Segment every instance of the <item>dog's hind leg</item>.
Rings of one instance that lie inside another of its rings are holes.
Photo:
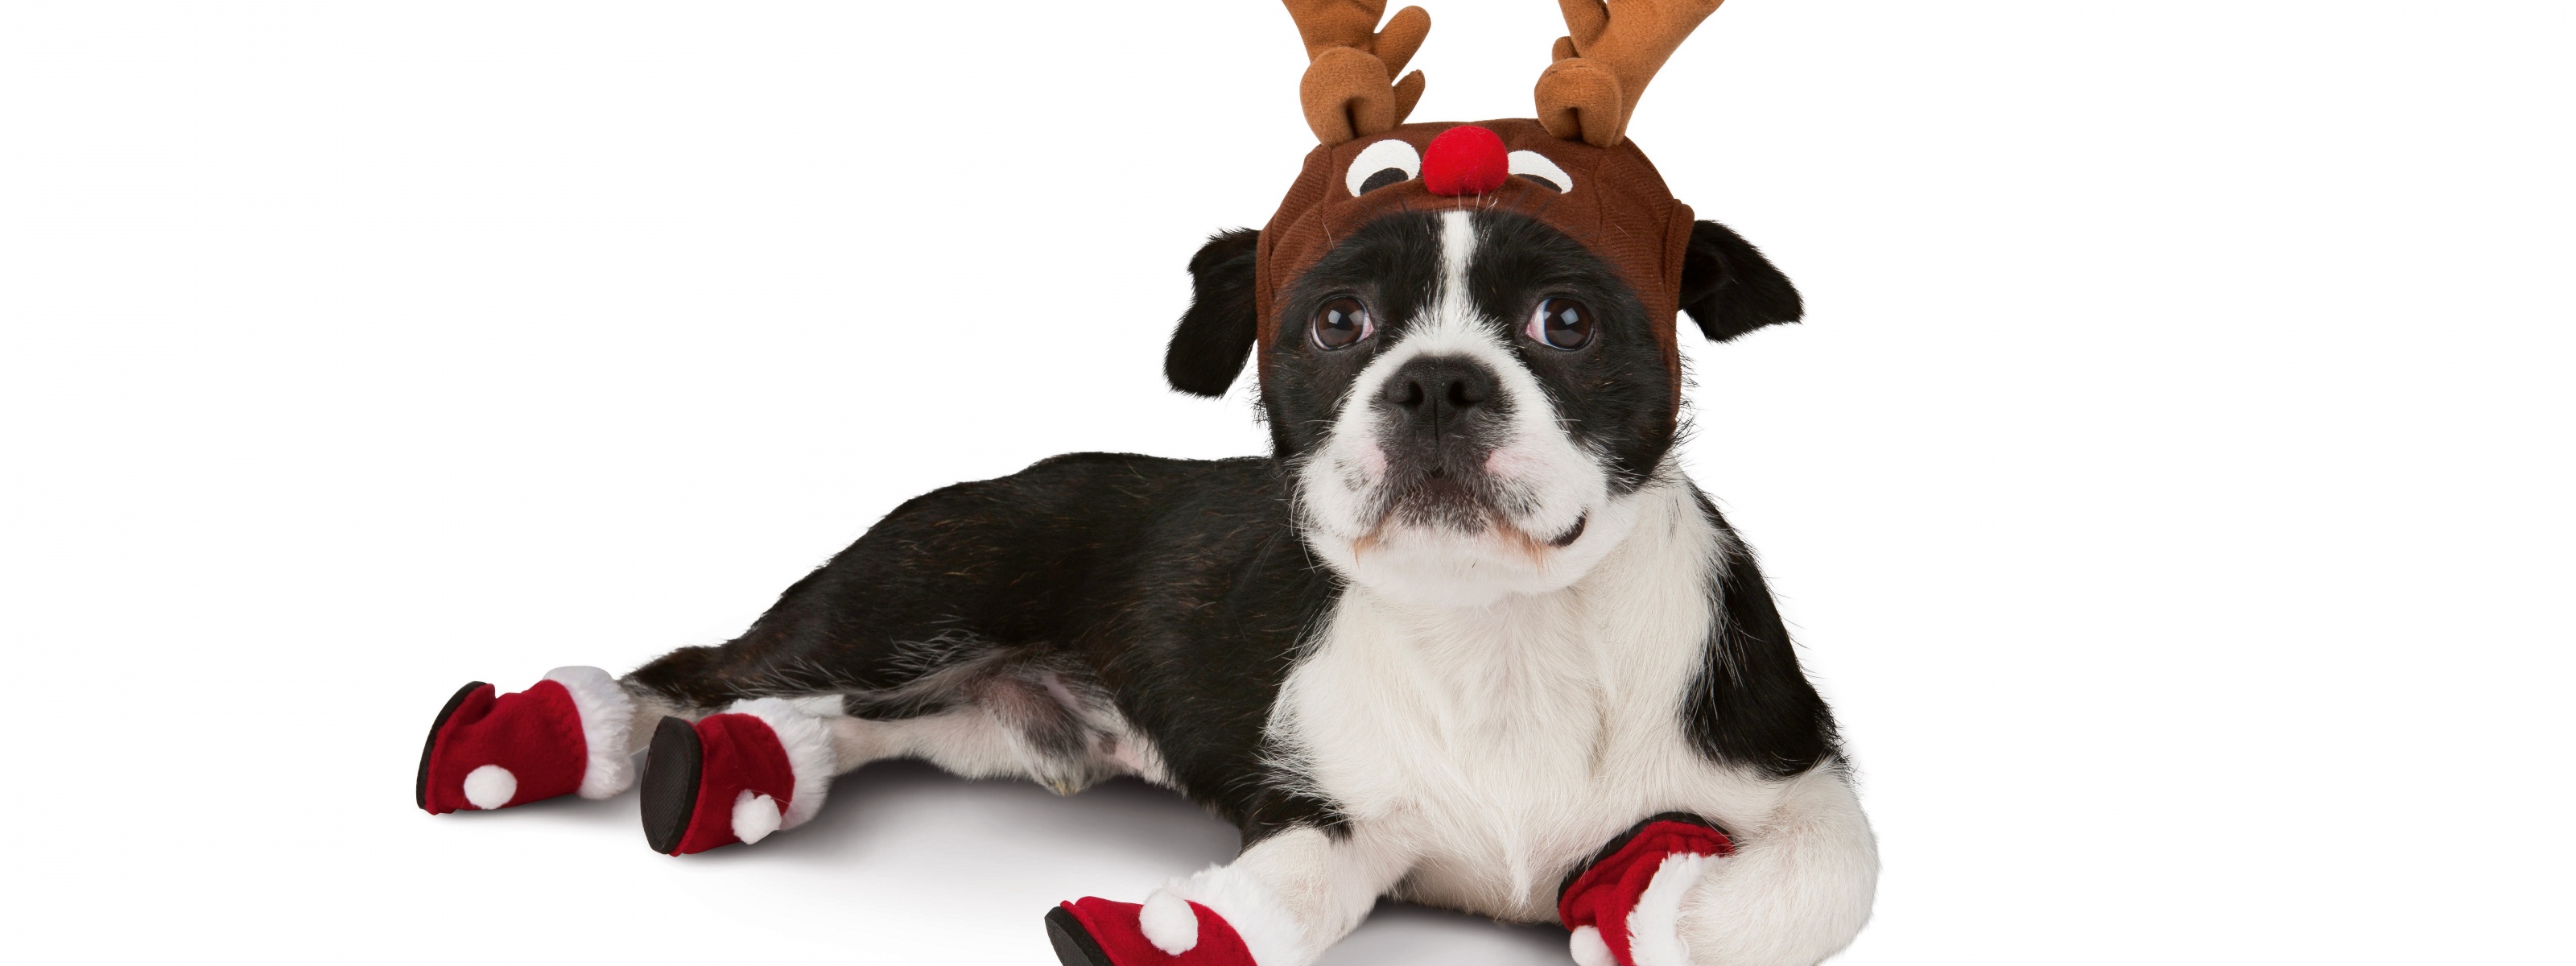
[[[1168,783],[1158,756],[1132,732],[1084,665],[1056,650],[1038,646],[1003,646],[954,630],[884,649],[872,675],[848,674],[848,663],[774,662],[764,667],[736,655],[676,653],[629,676],[629,684],[646,702],[682,709],[655,729],[644,785],[644,820],[650,842],[659,850],[677,855],[740,841],[748,843],[811,819],[828,792],[830,778],[884,758],[920,758],[966,778],[1025,777],[1067,795],[1113,774],[1136,774]],[[700,700],[742,694],[722,712],[684,721]],[[706,675],[708,663],[733,673]]]
[[[1045,917],[1050,938],[1064,966],[1134,966],[1141,963],[1177,963],[1189,966],[1305,966],[1361,923],[1379,896],[1393,886],[1412,864],[1408,853],[1362,828],[1329,831],[1299,826],[1259,840],[1230,863],[1173,880],[1140,905],[1087,898],[1062,905]]]
[[[1159,766],[1110,709],[1086,660],[1124,610],[1076,591],[1102,563],[1096,512],[1139,500],[1139,467],[1115,458],[1049,460],[1012,477],[949,487],[906,502],[823,567],[798,580],[741,636],[720,646],[681,648],[612,683],[596,669],[508,697],[477,684],[458,694],[440,715],[424,754],[420,800],[432,812],[501,807],[574,791],[612,793],[633,781],[625,754],[649,745],[645,780],[648,839],[665,851],[684,852],[759,836],[799,821],[819,806],[832,773],[890,754],[924,757],[967,774],[1022,774],[1068,791],[1120,770],[1155,776]],[[506,757],[515,763],[470,784],[471,776]],[[607,710],[593,716],[582,702],[595,692]]]

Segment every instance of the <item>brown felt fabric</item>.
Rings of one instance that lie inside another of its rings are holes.
[[[1535,93],[1539,120],[1554,135],[1604,148],[1618,143],[1648,82],[1689,34],[1722,4],[1722,0],[1559,0],[1569,34],[1557,41],[1553,51],[1554,62],[1543,75]],[[1607,102],[1599,79],[1568,77],[1569,66],[1587,61],[1610,79]]]
[[[1538,122],[1553,135],[1597,146],[1615,145],[1624,135],[1626,103],[1620,82],[1607,66],[1593,59],[1577,57],[1557,60],[1543,71],[1533,94],[1539,109]]]
[[[1675,326],[1682,263],[1693,219],[1689,208],[1672,197],[1653,165],[1631,141],[1605,148],[1553,136],[1533,118],[1475,122],[1500,136],[1508,151],[1533,150],[1559,165],[1575,183],[1563,195],[1519,178],[1508,179],[1500,190],[1482,196],[1458,198],[1433,196],[1418,178],[1353,198],[1346,186],[1347,169],[1363,148],[1387,137],[1402,138],[1420,151],[1453,123],[1407,124],[1374,136],[1319,147],[1309,153],[1301,173],[1259,236],[1256,273],[1259,373],[1266,382],[1273,351],[1303,330],[1276,318],[1281,291],[1343,238],[1377,217],[1404,210],[1504,209],[1530,215],[1564,232],[1613,265],[1645,305],[1669,365],[1679,369]]]
[[[1419,48],[1431,26],[1428,14],[1420,7],[1405,7],[1388,20],[1383,31],[1377,28],[1387,0],[1284,0],[1311,60],[1300,86],[1301,107],[1320,144],[1331,146],[1384,131],[1401,123],[1418,99],[1426,82],[1419,70],[1395,80]]]

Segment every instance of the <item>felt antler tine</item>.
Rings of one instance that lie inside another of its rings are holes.
[[[1419,7],[1408,6],[1397,12],[1375,38],[1375,51],[1391,75],[1403,71],[1427,36],[1431,24],[1427,12]],[[1426,85],[1425,74],[1417,70],[1403,76],[1394,85],[1394,124],[1401,124],[1416,104]]]
[[[1393,80],[1422,44],[1430,25],[1428,14],[1417,6],[1399,10],[1381,31],[1377,28],[1386,0],[1284,0],[1310,57],[1310,65],[1300,84],[1301,102],[1308,122],[1321,143],[1329,147],[1399,125],[1418,100],[1426,83],[1420,70]]]
[[[1723,0],[1559,0],[1569,33],[1554,43],[1553,62],[1542,74],[1535,92],[1540,124],[1553,135],[1606,148],[1618,144],[1644,88],[1681,43]]]
[[[1385,63],[1390,74],[1401,72],[1423,43],[1431,26],[1427,12],[1420,7],[1408,6],[1398,11],[1373,38],[1372,52]]]

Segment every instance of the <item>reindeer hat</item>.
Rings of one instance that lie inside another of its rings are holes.
[[[1541,73],[1535,91],[1537,118],[1457,123],[1402,123],[1426,86],[1420,70],[1395,79],[1428,34],[1430,18],[1420,7],[1405,7],[1377,30],[1386,0],[1285,0],[1311,59],[1300,90],[1305,118],[1320,142],[1259,238],[1256,262],[1258,345],[1274,345],[1278,291],[1360,226],[1388,212],[1469,205],[1517,211],[1556,227],[1614,266],[1654,318],[1667,358],[1679,365],[1674,329],[1683,261],[1693,230],[1693,212],[1672,196],[1652,164],[1623,133],[1645,87],[1678,45],[1723,0],[1559,0],[1570,34],[1555,41],[1554,62]]]

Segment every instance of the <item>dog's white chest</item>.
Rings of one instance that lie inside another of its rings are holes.
[[[1704,553],[1674,514],[1648,513],[1635,537],[1589,579],[1560,593],[1517,596],[1490,607],[1455,612],[1406,607],[1354,586],[1284,687],[1272,721],[1273,734],[1319,790],[1387,847],[1405,850],[1413,861],[1403,892],[1420,900],[1524,919],[1549,916],[1561,874],[1639,818],[1664,810],[1707,806],[1729,779],[1690,750],[1682,730],[1679,703],[1701,664],[1710,621]]]

